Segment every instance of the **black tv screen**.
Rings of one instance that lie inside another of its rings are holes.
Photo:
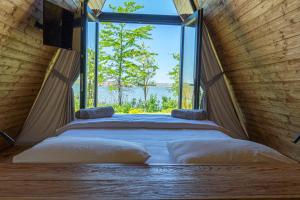
[[[49,2],[46,0],[44,0],[43,5],[43,41],[44,45],[54,46],[67,49],[71,49],[72,48],[73,26],[73,22],[74,14],[71,12],[67,10]]]

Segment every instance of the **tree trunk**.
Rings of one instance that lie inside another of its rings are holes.
[[[147,99],[147,86],[145,85],[143,86],[144,96],[144,100],[146,103]]]
[[[119,72],[118,77],[118,86],[117,84],[118,90],[118,102],[119,106],[121,106],[123,102],[122,101],[123,97],[122,90],[122,75],[123,59],[123,28],[121,29],[120,38],[120,52],[119,65],[118,74]]]
[[[118,69],[118,78],[117,82],[118,94],[118,105],[121,106],[122,104],[122,79],[121,81],[122,77],[122,64],[120,61]]]
[[[123,105],[122,104],[122,89],[121,85],[119,85],[121,83],[118,83],[118,102],[119,106]]]

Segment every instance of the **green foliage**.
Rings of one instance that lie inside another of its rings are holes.
[[[123,13],[133,13],[138,10],[143,8],[145,6],[139,5],[137,5],[135,1],[128,1],[123,3],[125,4],[123,6],[118,7],[111,4],[109,6],[112,11],[112,12]]]
[[[94,102],[94,93],[95,83],[94,79],[95,65],[95,50],[94,52],[91,48],[87,49],[88,56],[87,63],[87,107],[93,107],[94,105],[93,100]]]
[[[103,23],[104,27],[100,32],[99,37],[99,41],[100,65],[106,81],[112,82],[111,89],[118,91],[118,104],[122,106],[123,100],[123,87],[130,87],[135,84],[136,78],[132,76],[132,71],[138,68],[134,58],[138,57],[141,53],[140,48],[140,42],[144,40],[151,39],[151,32],[154,27],[149,25],[139,27],[134,29],[130,29],[125,23]],[[142,5],[137,5],[135,1],[126,1],[123,6],[117,6],[110,5],[112,12],[123,13],[132,13],[144,7]]]
[[[144,110],[140,108],[132,108],[129,110],[129,114],[137,114],[144,113]]]
[[[172,55],[173,59],[174,59],[178,62],[172,69],[168,74],[173,82],[172,85],[172,91],[174,96],[177,97],[179,96],[179,79],[180,63],[180,54],[178,53],[173,53]]]
[[[136,58],[137,62],[137,63],[129,73],[129,75],[134,81],[138,86],[142,87],[144,96],[144,101],[147,101],[148,93],[149,86],[151,86],[155,85],[155,82],[151,80],[156,74],[156,72],[159,68],[156,62],[156,60],[155,56],[157,56],[157,54],[153,52],[151,52],[147,46],[146,47],[144,43],[142,43],[139,48],[139,53]]]
[[[151,95],[149,100],[145,101],[144,111],[145,110],[147,112],[157,112],[161,111],[160,105],[160,101],[158,99],[156,95]]]
[[[157,112],[162,113],[169,113],[172,109],[177,108],[177,100],[167,97],[163,97],[160,101],[155,95],[151,95],[148,99],[148,94],[149,86],[154,86],[155,82],[152,80],[159,68],[156,59],[157,54],[149,49],[144,43],[145,40],[151,40],[151,31],[155,28],[149,25],[140,27],[133,29],[129,27],[124,23],[102,23],[103,27],[100,31],[99,35],[98,80],[98,85],[95,85],[94,77],[95,67],[95,51],[91,49],[87,50],[88,57],[87,64],[87,107],[94,107],[94,88],[97,88],[105,82],[109,82],[109,89],[118,93],[118,104],[112,105],[117,113],[144,113],[146,112],[153,113]],[[144,94],[144,99],[134,99],[130,102],[124,102],[123,97],[124,87],[140,86],[143,90]],[[110,5],[112,12],[123,13],[133,13],[144,7],[131,0],[124,2],[123,6],[118,6]],[[178,97],[179,78],[179,54],[173,53],[173,58],[178,61],[178,64],[171,69],[169,75],[173,81],[172,88],[175,97]],[[75,109],[79,110],[79,95],[75,97]],[[97,106],[106,106],[107,104]]]
[[[175,100],[170,97],[162,97],[162,109],[164,110],[173,109],[177,107],[177,100]]]
[[[115,110],[116,113],[129,113],[129,112],[132,107],[130,103],[124,103],[121,105],[117,104],[111,105]]]
[[[74,108],[75,112],[79,110],[80,108],[80,95],[74,95]]]
[[[140,99],[138,100],[133,98],[131,102],[123,103],[122,105],[114,104],[102,104],[97,106],[112,106],[115,110],[116,113],[128,113],[132,114],[147,113],[170,113],[173,109],[177,108],[177,100],[175,100],[171,98],[166,97],[162,97],[161,101],[158,99],[156,95],[151,95],[150,98],[146,102]]]

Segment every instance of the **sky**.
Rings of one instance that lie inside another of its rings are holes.
[[[158,83],[172,83],[167,73],[178,63],[172,58],[172,53],[180,53],[180,46],[181,26],[161,25],[155,25],[155,29],[151,32],[153,40],[145,41],[145,44],[150,47],[150,49],[158,54],[157,61],[159,68],[153,80]],[[144,8],[135,13],[144,14],[158,14],[177,15],[175,7],[172,0],[136,0],[137,4],[143,5]],[[88,34],[88,47],[91,48],[95,43],[95,26],[92,25],[92,23],[89,23]],[[122,4],[127,0],[107,0],[103,8],[103,12],[111,12],[109,5],[111,3],[117,6]],[[128,24],[128,27],[133,28],[137,27],[142,25]]]
[[[174,0],[135,0],[135,2],[139,5],[143,5],[144,7],[136,12],[136,13],[141,14],[150,14],[169,15],[178,15],[174,4],[173,1]],[[114,4],[112,5],[118,6],[122,5],[128,0],[106,0],[106,2],[103,8],[103,12],[111,12],[110,7],[109,9],[109,4]]]

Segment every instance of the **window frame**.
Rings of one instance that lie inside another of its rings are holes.
[[[203,23],[203,9],[201,9],[196,11],[190,16],[182,23],[181,40],[181,53],[180,57],[181,59],[180,64],[179,91],[179,108],[182,108],[183,86],[183,81],[184,49],[185,27],[190,24],[194,22],[196,19],[196,26],[195,43],[196,47],[194,53],[195,58],[194,75],[194,85],[193,98],[194,96],[193,103],[193,109],[201,109],[200,94],[201,81],[202,67],[202,45]]]
[[[194,80],[195,88],[197,88],[194,92],[194,109],[199,109],[200,105],[200,100],[199,93],[200,95],[201,73],[201,58],[203,19],[203,9],[198,10],[187,19],[187,20],[183,21],[180,16],[172,15],[161,15],[122,13],[115,13],[105,12],[101,13],[97,18],[93,12],[88,6],[88,1],[84,0],[81,12],[81,55],[80,78],[80,108],[82,109],[86,108],[87,78],[87,50],[88,22],[96,22],[96,29],[95,33],[97,39],[99,36],[99,22],[128,23],[144,24],[175,25],[181,25],[182,37],[184,36],[184,25],[186,21],[196,15],[200,15],[200,20],[197,20],[197,27],[196,42],[197,48],[195,48],[196,64],[196,70]],[[95,79],[94,98],[94,106],[97,107],[98,99],[98,60],[99,44],[96,38],[95,45],[96,49],[95,56],[95,74],[94,81]],[[183,38],[181,39],[180,60],[179,89],[179,94],[178,107],[181,108],[182,102],[182,75],[183,59],[182,57],[184,49],[183,47],[184,43]],[[195,6],[192,7],[195,9]]]

